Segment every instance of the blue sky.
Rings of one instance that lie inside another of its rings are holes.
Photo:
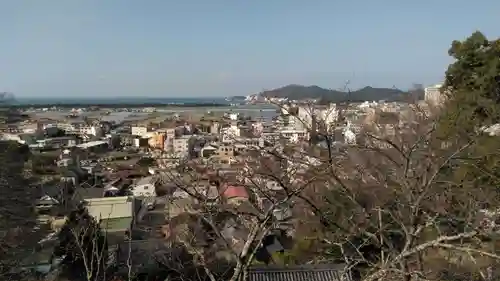
[[[482,31],[490,38],[500,37],[500,1],[496,0],[433,0],[408,1],[394,0],[352,0],[348,1],[326,0],[303,1],[295,0],[19,0],[0,0],[0,91],[9,91],[20,97],[95,97],[143,96],[168,97],[244,95],[289,84],[319,85],[323,87],[338,88],[349,78],[354,89],[365,85],[408,88],[413,82],[428,84],[439,82],[450,60],[446,53],[452,40],[464,38],[476,30]]]

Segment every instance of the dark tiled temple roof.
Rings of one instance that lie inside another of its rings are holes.
[[[324,264],[320,265],[308,265],[293,267],[251,267],[248,273],[248,281],[341,281],[339,280],[348,281],[353,280],[346,274],[342,271],[346,266],[338,264]]]

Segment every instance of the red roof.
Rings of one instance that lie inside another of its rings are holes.
[[[235,198],[248,198],[249,196],[247,191],[245,187],[243,186],[238,186],[228,185],[225,189],[222,195],[226,198],[228,199]]]

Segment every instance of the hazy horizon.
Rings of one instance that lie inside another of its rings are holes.
[[[16,99],[57,99],[62,98],[67,100],[74,99],[93,99],[97,100],[101,99],[104,100],[117,98],[130,99],[137,99],[141,98],[146,99],[160,99],[164,98],[169,99],[207,99],[214,98],[221,99],[229,97],[238,96],[246,96],[260,93],[258,92],[250,94],[244,95],[208,95],[210,94],[200,95],[176,96],[175,95],[167,96],[152,96],[147,94],[134,96],[122,96],[118,95],[114,96],[111,95],[107,96],[93,96],[89,95],[72,97],[67,95],[63,97],[59,96],[52,96],[48,95],[44,96],[22,96],[18,97],[15,93],[12,93]],[[339,91],[344,91],[341,87],[334,89],[323,87],[319,85],[299,85],[300,86],[310,87],[311,86],[317,86],[326,89],[334,90]],[[367,87],[371,87],[373,86],[361,86],[363,87],[349,89],[352,91],[356,91]],[[297,85],[299,84],[288,84],[283,86],[272,89],[263,89],[266,90],[274,90],[283,87],[291,85]],[[399,90],[404,91],[410,90],[408,88],[398,88]],[[373,87],[375,88],[386,88],[390,89],[394,87]]]
[[[17,0],[0,2],[0,8],[3,12],[0,22],[0,90],[14,93],[17,98],[49,98],[178,97],[218,97],[255,94],[265,89],[272,89],[291,84],[312,85],[335,89],[342,88],[346,80],[351,80],[351,88],[361,88],[365,86],[407,89],[414,83],[428,85],[440,82],[451,59],[447,53],[452,41],[464,39],[478,29],[490,38],[500,37],[500,19],[495,11],[500,10],[500,1],[482,0],[478,5],[488,7],[479,13],[470,12],[470,2],[454,0],[406,2],[391,0],[381,2],[356,0],[339,2],[326,0],[318,0],[313,3],[295,0],[255,1],[215,0],[211,1],[127,0],[94,0],[78,1],[56,0]]]

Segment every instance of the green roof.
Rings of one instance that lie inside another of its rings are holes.
[[[100,224],[101,228],[103,231],[108,232],[123,231],[131,228],[132,218],[133,217],[123,217],[121,218],[103,219]]]

